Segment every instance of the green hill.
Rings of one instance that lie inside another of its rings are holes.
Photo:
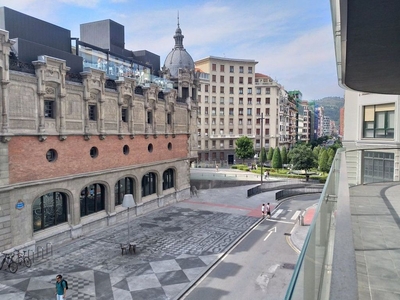
[[[337,126],[339,125],[340,115],[340,108],[344,107],[344,98],[340,97],[326,97],[318,100],[314,100],[316,105],[324,107],[324,111],[325,115],[335,122]]]

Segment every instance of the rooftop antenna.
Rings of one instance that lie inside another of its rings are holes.
[[[179,29],[179,24],[180,26],[179,21],[179,12],[178,10],[177,19],[178,23],[178,27]]]

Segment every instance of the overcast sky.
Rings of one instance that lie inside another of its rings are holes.
[[[70,30],[72,37],[79,37],[79,24],[107,19],[111,19],[125,26],[125,48],[131,50],[148,50],[160,56],[162,66],[167,55],[174,46],[173,36],[177,27],[177,15],[179,11],[181,29],[184,36],[183,45],[195,61],[210,56],[214,56],[238,59],[252,59],[257,61],[256,72],[268,75],[284,86],[286,90],[301,90],[304,100],[313,100],[331,96],[343,97],[344,91],[338,86],[336,72],[330,5],[328,0],[217,0],[213,1],[191,0],[152,0],[148,1],[138,0],[0,0],[0,6],[5,6]]]

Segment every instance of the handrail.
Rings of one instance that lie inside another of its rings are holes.
[[[52,243],[48,242],[47,244],[46,242],[46,254],[48,254],[49,250],[48,252],[49,245],[50,247],[51,257],[53,254],[53,250]]]
[[[44,256],[44,248],[41,246],[37,246],[36,250],[37,254],[37,258],[39,258],[39,255],[41,249],[42,257],[43,260]]]

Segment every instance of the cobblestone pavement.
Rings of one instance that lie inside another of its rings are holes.
[[[67,299],[91,300],[98,299],[110,300],[141,299],[171,299],[178,294],[193,280],[205,271],[224,251],[227,247],[258,221],[259,217],[243,214],[235,214],[216,211],[191,208],[176,204],[133,219],[130,223],[131,239],[137,243],[136,254],[121,255],[120,243],[127,240],[127,223],[122,222],[117,225],[67,243],[55,250],[53,256],[36,260],[30,269],[21,267],[16,274],[0,270],[0,300],[12,300],[55,299],[55,275],[61,273],[68,282]]]

